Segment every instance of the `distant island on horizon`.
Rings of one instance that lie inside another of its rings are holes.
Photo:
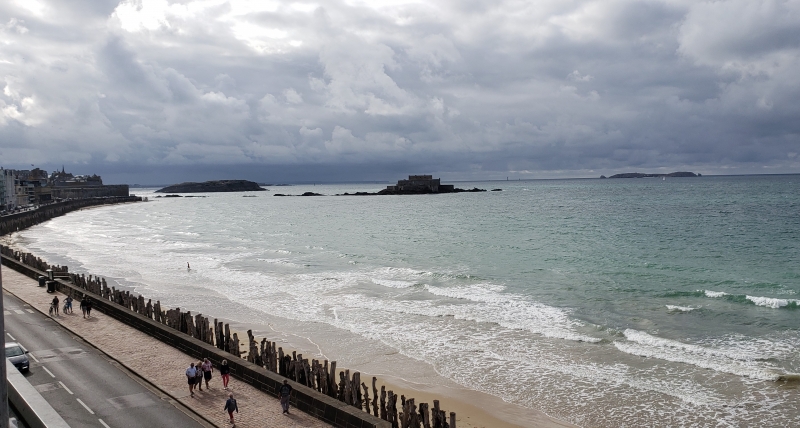
[[[664,174],[650,174],[634,172],[635,173],[626,173],[616,174],[606,178],[603,174],[599,177],[602,179],[609,178],[647,178],[670,177],[701,177],[703,174],[696,174],[692,172],[683,171],[681,172],[676,172]]]
[[[263,191],[267,191],[267,189],[262,188],[258,183],[246,180],[213,180],[215,181],[197,182],[186,182],[165,187],[155,191],[155,193],[200,193],[223,192]]]

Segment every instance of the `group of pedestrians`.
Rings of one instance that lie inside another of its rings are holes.
[[[201,362],[192,362],[185,372],[191,397],[194,397],[195,388],[202,392],[202,384],[204,380],[206,389],[210,391],[209,382],[212,378],[212,374],[214,370],[213,365],[207,357]],[[279,390],[280,401],[283,414],[289,414],[289,409],[292,386],[288,384],[288,380],[284,380]],[[233,393],[230,393],[223,410],[228,412],[231,424],[234,424],[234,412],[239,413],[238,404],[234,397]],[[223,384],[223,389],[228,390],[230,370],[227,360],[222,360],[219,370]]]
[[[207,390],[209,388],[209,382],[212,378],[213,366],[209,360],[205,357],[204,361],[200,361],[196,363],[191,363],[189,367],[187,368],[185,373],[187,378],[190,394],[193,398],[195,388],[199,389],[199,391],[202,391],[202,384],[205,380]]]
[[[80,307],[83,313],[83,318],[89,317],[92,309],[93,303],[90,297],[86,296],[82,301],[81,299]],[[49,309],[49,314],[57,316],[59,315],[59,304],[60,302],[58,296],[54,296]],[[72,305],[73,299],[71,296],[67,296],[64,300],[63,313],[66,314],[72,314],[73,312]]]

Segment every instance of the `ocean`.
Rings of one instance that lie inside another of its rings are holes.
[[[365,373],[395,375],[414,382],[442,382],[480,391],[582,426],[789,426],[799,423],[800,340],[800,175],[643,179],[500,181],[455,184],[503,191],[438,195],[274,197],[275,193],[300,195],[308,190],[326,195],[380,190],[384,185],[354,184],[272,187],[266,192],[204,194],[205,198],[155,198],[154,189],[132,189],[150,202],[97,208],[72,213],[11,236],[12,243],[73,271],[103,275],[114,285],[131,288],[166,305],[252,325],[307,352],[306,356],[329,358]]]

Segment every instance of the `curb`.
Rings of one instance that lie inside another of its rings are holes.
[[[134,376],[139,380],[173,400],[173,402],[180,406],[180,410],[188,415],[193,416],[214,427],[218,428],[222,428],[222,426],[210,420],[204,416],[196,412],[177,398],[152,382],[148,379],[143,377],[134,370],[121,361],[106,352],[88,340],[80,334],[76,332],[55,318],[43,312],[26,300],[7,289],[3,287],[3,291],[28,304],[31,308],[44,316],[57,322],[60,326],[92,347],[114,362],[125,368],[127,374]]]

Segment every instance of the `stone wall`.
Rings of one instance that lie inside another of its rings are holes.
[[[3,235],[27,228],[67,213],[73,211],[92,206],[142,201],[142,197],[130,196],[121,197],[109,197],[80,199],[54,203],[41,206],[38,209],[21,212],[10,215],[0,217],[0,235]]]
[[[84,186],[74,187],[70,186],[58,187],[59,186],[49,188],[53,199],[59,198],[64,199],[77,199],[103,197],[125,197],[129,196],[129,185],[103,185],[101,186]]]

